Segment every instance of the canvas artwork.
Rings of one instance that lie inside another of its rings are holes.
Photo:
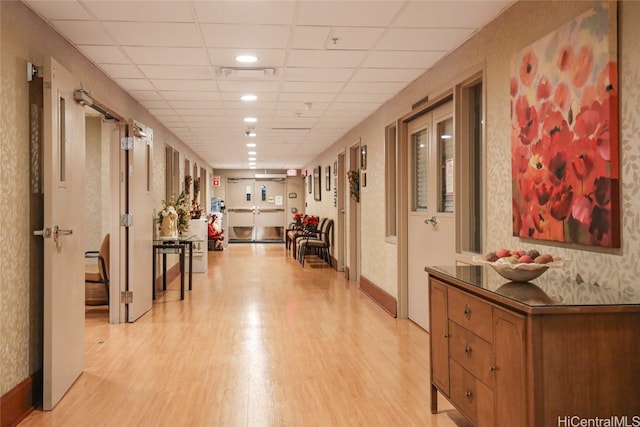
[[[620,243],[617,39],[616,10],[615,2],[606,2],[589,10],[516,54],[512,61],[510,86],[512,131],[511,138],[512,162],[513,234],[520,237],[565,242],[604,247],[619,247]]]

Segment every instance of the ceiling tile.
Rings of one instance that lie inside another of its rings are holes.
[[[179,47],[197,47],[201,45],[201,40],[196,25],[188,23],[161,23],[139,22],[115,22],[106,21],[102,24],[116,40],[119,44],[127,46],[156,46]]]
[[[156,88],[162,91],[200,91],[205,92],[215,90],[215,85],[212,81],[207,79],[197,80],[156,79],[151,79],[151,81]]]
[[[446,52],[456,47],[468,38],[474,30],[465,28],[459,29],[448,29],[390,29],[382,38],[376,47],[377,50],[414,51],[441,51]]]
[[[137,67],[133,65],[123,64],[103,64],[99,66],[109,75],[113,78],[134,78],[132,79],[144,78],[144,76]]]
[[[202,80],[211,79],[213,75],[211,67],[205,66],[192,66],[170,65],[139,65],[141,70],[149,79],[183,79]]]
[[[116,78],[116,83],[126,90],[137,91],[150,91],[156,89],[147,79],[125,78]]]
[[[290,30],[290,26],[278,25],[211,24],[202,24],[201,27],[203,36],[207,47],[224,48],[280,48],[287,46]]]
[[[299,81],[312,82],[317,81],[334,82],[345,82],[350,79],[354,72],[355,68],[311,68],[289,67],[284,71],[283,78],[287,81]]]
[[[313,26],[296,26],[293,35],[291,43],[291,48],[296,49],[323,49],[327,41],[331,32],[331,27]]]
[[[424,69],[405,69],[383,68],[361,68],[356,71],[351,80],[353,82],[401,82],[408,83],[412,81],[423,73],[424,73]]]
[[[399,1],[303,1],[299,3],[299,10],[296,24],[301,25],[358,26],[362,27],[371,26],[383,27],[388,25],[402,6],[403,2]]]
[[[511,0],[501,1],[450,1],[446,0],[436,1],[414,1],[407,5],[393,23],[393,27],[432,28],[474,28],[486,24],[512,2]]]
[[[372,49],[385,30],[384,28],[369,28],[347,27],[339,27],[337,28],[333,28],[328,38],[324,47],[329,50],[367,50]]]
[[[136,64],[160,65],[209,65],[206,50],[202,48],[178,47],[144,47],[126,46],[122,48]]]
[[[399,69],[406,68],[412,69],[421,68],[425,70],[429,68],[444,56],[445,52],[411,52],[389,51],[375,51],[370,53],[368,57],[362,62],[362,67],[371,68],[388,68],[390,64]]]
[[[121,49],[116,46],[83,45],[79,45],[78,47],[84,55],[91,59],[95,64],[129,64],[132,62],[122,53]]]
[[[328,51],[306,50],[291,50],[289,58],[288,65],[293,67],[334,68],[353,68],[358,66],[367,53],[364,51]]]
[[[113,38],[100,25],[93,21],[78,21],[56,20],[51,23],[62,35],[74,44],[93,45],[109,45],[113,43]]]
[[[160,22],[193,22],[193,17],[190,10],[188,1],[178,1],[162,0],[162,7],[150,7],[150,1],[136,1],[92,0],[82,2],[99,20],[112,21]]]
[[[68,20],[88,20],[92,18],[90,14],[76,1],[68,0],[64,0],[60,1],[52,0],[39,1],[25,0],[25,3],[41,16],[48,20],[57,20],[61,19]]]
[[[307,93],[336,93],[340,91],[345,84],[341,82],[284,82],[281,87],[281,91],[284,93],[290,92]]]
[[[198,21],[202,23],[222,23],[245,24],[290,24],[292,20],[296,3],[292,1],[193,1],[196,12]]]

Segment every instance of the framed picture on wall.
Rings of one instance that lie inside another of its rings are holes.
[[[326,191],[330,191],[331,187],[331,168],[330,166],[326,166],[325,169],[325,189]]]
[[[317,166],[313,171],[313,179],[314,183],[313,187],[314,191],[314,200],[319,201],[321,200],[321,182],[320,178],[321,174],[321,166]]]
[[[313,190],[313,179],[312,175],[309,175],[306,177],[307,181],[307,190],[309,194],[311,194]]]

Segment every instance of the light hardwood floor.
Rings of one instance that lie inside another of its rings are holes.
[[[440,401],[441,413],[430,415],[429,389],[428,334],[410,321],[392,318],[359,290],[356,283],[344,280],[343,274],[330,269],[302,267],[278,244],[234,244],[220,252],[209,252],[209,271],[205,274],[194,274],[194,289],[180,302],[178,280],[153,304],[153,309],[133,324],[109,325],[104,308],[86,308],[86,368],[72,388],[52,412],[33,412],[20,426],[412,426],[453,426],[465,424],[447,402]]]

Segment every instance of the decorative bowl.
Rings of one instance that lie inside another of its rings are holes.
[[[558,259],[552,262],[546,264],[530,263],[517,263],[501,262],[500,260],[492,262],[481,259],[473,259],[476,261],[488,265],[504,278],[514,282],[528,282],[540,276],[550,268],[555,267],[559,267],[564,264]]]
[[[540,276],[548,270],[549,266],[546,264],[539,264],[531,263],[527,264],[521,263],[515,264],[494,262],[488,264],[503,277],[514,282],[527,282]]]

